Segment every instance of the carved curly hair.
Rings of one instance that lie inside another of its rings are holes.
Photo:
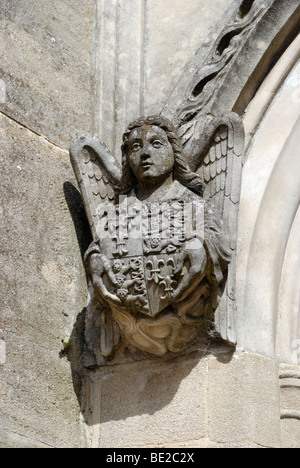
[[[175,161],[173,171],[174,179],[179,181],[180,183],[199,195],[203,196],[204,187],[204,183],[201,177],[197,174],[191,171],[184,159],[184,155],[183,148],[175,127],[169,120],[161,116],[151,116],[149,117],[144,117],[136,120],[129,125],[123,136],[122,155],[122,180],[120,190],[121,193],[126,193],[132,189],[136,184],[137,182],[133,173],[129,165],[127,154],[129,140],[129,136],[133,129],[145,126],[157,126],[164,130],[173,149]]]

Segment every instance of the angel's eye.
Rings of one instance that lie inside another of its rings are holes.
[[[137,142],[133,144],[131,148],[133,152],[134,151],[138,151],[141,147],[141,144]]]
[[[154,140],[152,144],[154,148],[159,148],[163,146],[163,142],[162,142],[159,140]]]

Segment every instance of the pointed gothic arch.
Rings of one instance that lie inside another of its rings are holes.
[[[247,149],[251,141],[278,91],[300,57],[297,37],[299,33],[300,9],[298,0],[289,0],[283,4],[280,0],[264,1],[256,0],[249,2],[242,1],[232,9],[231,17],[215,41],[205,45],[195,54],[195,58],[187,67],[163,109],[162,113],[174,121],[182,135],[183,143],[185,143],[185,136],[195,128],[200,132],[214,116],[230,111],[236,112],[247,120],[248,107],[255,97],[259,95],[259,108],[253,119],[247,135]],[[241,313],[236,303],[222,301],[216,316],[217,326],[223,338],[239,344],[241,334],[238,323]],[[274,335],[277,322],[277,314],[275,319],[267,320],[267,328],[271,330],[266,340],[270,345],[265,344],[255,350],[264,350],[263,354],[274,355],[275,340]],[[270,76],[273,76],[273,89],[263,97],[264,84],[270,82]],[[233,262],[229,272],[232,282],[236,282],[235,262]],[[282,56],[288,56],[283,65]],[[252,337],[252,343],[259,341]],[[253,344],[250,348],[256,348]]]

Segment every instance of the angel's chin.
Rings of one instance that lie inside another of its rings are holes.
[[[144,172],[143,176],[140,179],[140,183],[143,184],[147,184],[152,183],[154,179],[155,179],[151,173]]]

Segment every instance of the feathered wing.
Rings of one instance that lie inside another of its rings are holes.
[[[115,199],[115,192],[114,188],[120,185],[121,181],[121,167],[104,143],[96,137],[89,135],[85,135],[73,141],[70,150],[70,157],[74,172],[80,189],[91,230],[94,239],[97,238],[96,226],[99,221],[99,208],[105,203],[114,203]]]
[[[97,225],[100,220],[101,207],[105,204],[115,202],[115,188],[121,184],[121,167],[103,142],[96,137],[89,135],[85,135],[73,141],[70,150],[70,157],[74,172],[80,189],[88,219],[94,240],[98,240]],[[101,319],[100,337],[101,347],[101,352],[103,356],[110,356],[119,339],[119,334],[113,323],[109,305],[99,304],[100,309],[96,314],[100,313]],[[94,312],[93,300],[88,309],[90,309],[90,313]]]
[[[236,248],[237,223],[241,186],[241,179],[243,163],[244,135],[244,128],[240,117],[233,113],[229,113],[213,120],[206,132],[210,138],[210,149],[203,159],[198,171],[202,176],[206,186],[204,197],[211,202],[217,212],[221,214],[225,229],[229,237],[230,245],[233,250]]]
[[[192,151],[192,161],[191,168],[201,175],[206,185],[204,193],[204,198],[209,201],[215,214],[220,217],[224,225],[224,229],[227,234],[232,254],[231,262],[229,266],[226,286],[215,316],[216,326],[222,337],[233,344],[236,340],[234,319],[235,313],[235,274],[238,215],[241,187],[245,133],[242,121],[237,114],[231,112],[218,117],[214,118],[206,128],[200,138],[195,135],[190,138],[195,140],[188,143]]]

